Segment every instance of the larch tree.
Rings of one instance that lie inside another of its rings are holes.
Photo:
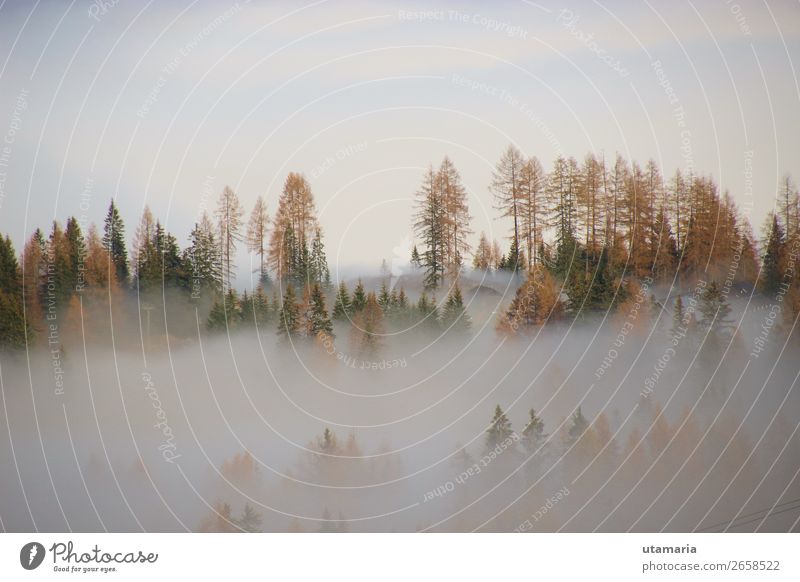
[[[268,282],[267,257],[268,241],[269,217],[267,209],[267,205],[262,196],[258,196],[255,203],[249,219],[246,240],[247,246],[250,251],[258,256],[259,260],[259,283],[265,286]]]
[[[218,200],[215,214],[217,221],[219,240],[221,247],[223,285],[225,289],[229,289],[235,274],[235,265],[234,261],[237,242],[243,241],[242,226],[242,219],[244,212],[237,195],[230,187],[225,186]]]
[[[481,232],[478,244],[475,250],[473,258],[473,268],[479,270],[488,271],[494,268],[494,258],[491,244],[486,236],[485,232]]]
[[[494,194],[497,208],[501,211],[502,217],[511,217],[513,230],[511,240],[512,255],[518,256],[521,248],[520,225],[520,220],[522,216],[523,192],[522,185],[522,175],[526,160],[521,152],[511,143],[501,157],[492,175],[491,190]]]
[[[445,220],[446,210],[438,177],[432,166],[430,166],[417,193],[414,226],[415,233],[421,238],[424,250],[421,256],[425,287],[430,289],[438,287],[445,276],[446,262],[446,225]]]
[[[446,156],[441,163],[437,175],[438,186],[441,191],[442,202],[444,211],[441,218],[443,222],[442,228],[443,234],[443,258],[446,270],[452,275],[457,275],[462,268],[464,256],[468,255],[470,251],[468,237],[471,233],[470,226],[470,217],[466,190],[462,183],[460,175],[450,159]]]
[[[285,181],[273,223],[269,246],[269,264],[278,279],[299,279],[308,273],[297,274],[296,269],[301,266],[303,254],[309,255],[312,239],[318,226],[315,205],[311,186],[302,174],[290,172]],[[291,236],[291,249],[286,241],[287,235]]]
[[[542,233],[545,223],[547,211],[545,196],[545,189],[547,178],[546,174],[540,161],[534,156],[524,162],[520,170],[519,234],[524,242],[527,253],[527,270],[531,269],[534,264],[538,262],[537,254],[542,240]]]

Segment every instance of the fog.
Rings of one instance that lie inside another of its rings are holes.
[[[173,298],[150,312],[150,330],[135,298],[116,309],[86,306],[78,325],[62,325],[59,361],[42,342],[25,353],[1,356],[0,519],[4,531],[491,531],[785,531],[798,528],[797,511],[783,511],[800,497],[800,454],[797,344],[786,339],[788,329],[771,318],[772,309],[743,291],[729,298],[738,330],[733,341],[714,351],[703,348],[703,334],[689,334],[676,346],[671,341],[673,291],[655,290],[656,304],[643,306],[629,326],[618,312],[550,325],[513,337],[498,335],[495,322],[514,294],[514,280],[463,280],[462,285],[472,325],[468,336],[418,326],[387,332],[373,353],[354,349],[349,322],[336,322],[334,342],[288,342],[275,334],[275,326],[210,335],[204,328],[204,315]],[[507,414],[515,434],[506,443],[487,449],[487,431],[497,404]],[[544,422],[545,442],[529,451],[522,433],[532,407]],[[590,427],[579,436],[568,434],[578,406]],[[243,520],[246,505],[259,515]]]

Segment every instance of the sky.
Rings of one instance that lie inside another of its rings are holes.
[[[734,197],[758,229],[773,204],[782,175],[800,176],[800,85],[796,76],[800,54],[800,5],[796,2],[463,2],[218,2],[181,0],[171,2],[0,0],[0,232],[9,233],[18,248],[34,229],[75,214],[85,224],[102,221],[111,197],[116,197],[130,236],[146,204],[185,247],[191,226],[228,184],[239,194],[248,215],[257,196],[263,195],[273,213],[287,172],[304,171],[313,188],[333,270],[358,267],[379,269],[381,261],[405,260],[412,237],[413,198],[427,166],[450,156],[468,189],[475,241],[480,230],[498,238],[508,235],[509,223],[497,217],[489,187],[493,167],[509,142],[549,167],[556,156],[621,155],[643,163],[652,157],[668,176],[679,169],[712,176]],[[238,281],[248,278],[250,256],[240,249]]]

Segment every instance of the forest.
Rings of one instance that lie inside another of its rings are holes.
[[[4,412],[68,429],[60,406],[35,402],[51,392],[81,410],[85,423],[56,447],[83,468],[77,481],[73,466],[47,467],[76,489],[39,485],[54,516],[50,529],[250,531],[519,531],[797,529],[793,513],[770,513],[800,496],[793,360],[800,303],[800,278],[795,267],[800,241],[800,196],[788,174],[777,193],[761,193],[758,198],[777,202],[756,234],[750,222],[751,205],[741,207],[709,177],[678,170],[668,176],[655,164],[588,154],[581,160],[557,157],[549,168],[509,144],[487,182],[505,238],[472,232],[467,189],[450,157],[427,169],[415,194],[413,251],[400,275],[384,267],[350,280],[333,281],[310,182],[302,173],[288,173],[273,213],[260,195],[248,214],[235,191],[225,186],[211,215],[205,212],[182,243],[146,208],[131,232],[112,198],[102,228],[71,217],[33,232],[18,254],[8,236],[0,238],[0,361],[4,369]],[[138,443],[99,444],[90,423],[143,433]],[[236,251],[244,244],[258,267],[248,288],[237,288]],[[6,527],[26,529],[35,515],[4,499]],[[22,477],[0,477],[7,491],[22,491]],[[58,493],[85,510],[80,515],[61,504]],[[448,399],[447,410],[427,417],[423,413]],[[201,483],[202,494],[186,495],[187,482]],[[346,376],[350,367],[367,371],[363,377]],[[231,436],[228,418],[245,433]],[[381,409],[373,396],[393,399]],[[433,437],[449,426],[447,442]],[[149,398],[133,397],[144,385]],[[151,431],[153,407],[159,422]]]

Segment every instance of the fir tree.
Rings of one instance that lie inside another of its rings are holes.
[[[309,305],[309,314],[307,320],[307,335],[312,338],[316,338],[323,335],[327,337],[333,338],[333,327],[326,308],[324,293],[319,283],[315,283],[311,289],[308,301]]]
[[[113,199],[112,199],[105,219],[104,226],[103,245],[115,267],[117,280],[120,284],[124,285],[128,281],[129,271],[127,253],[125,242],[125,232],[124,223],[121,217]]]
[[[568,430],[568,435],[567,433],[568,440],[567,444],[571,446],[578,442],[587,430],[589,425],[587,419],[583,416],[580,405],[571,418],[571,424]]]
[[[441,320],[442,326],[454,333],[467,333],[471,326],[471,321],[463,303],[461,291],[459,286],[455,284],[448,298],[442,311]]]
[[[297,337],[301,334],[302,326],[300,307],[297,302],[294,287],[291,283],[287,285],[280,310],[278,314],[278,334],[288,339]]]
[[[486,445],[486,450],[491,450],[500,445],[514,434],[509,420],[499,405],[497,405],[491,422],[487,430]]]
[[[309,266],[311,281],[319,283],[324,289],[329,290],[331,287],[331,280],[323,243],[322,238],[322,232],[320,228],[316,228],[314,238],[312,242],[310,257],[310,266]]]
[[[350,318],[352,310],[351,302],[348,290],[345,282],[341,280],[334,303],[333,318],[336,320],[342,320]]]
[[[763,259],[761,285],[762,292],[772,295],[776,294],[780,287],[783,276],[783,268],[785,249],[785,239],[783,230],[775,214],[768,219],[767,238]]]
[[[367,297],[363,283],[360,278],[354,290],[351,305],[352,313],[354,314],[360,312],[365,308],[367,301]]]
[[[411,266],[415,268],[421,268],[422,264],[422,260],[416,245],[414,245],[412,251],[410,261]]]
[[[522,432],[522,442],[525,449],[529,454],[534,453],[544,445],[547,436],[544,432],[544,422],[536,414],[533,408],[529,412],[529,420]]]
[[[26,346],[26,338],[30,331],[25,321],[22,287],[22,273],[15,255],[14,248],[10,239],[7,235],[5,238],[0,237],[0,351],[7,349],[18,349]]]
[[[207,328],[211,331],[229,331],[236,328],[242,320],[242,314],[240,310],[240,302],[235,289],[229,289],[225,294],[217,298],[212,308],[207,320]]]

